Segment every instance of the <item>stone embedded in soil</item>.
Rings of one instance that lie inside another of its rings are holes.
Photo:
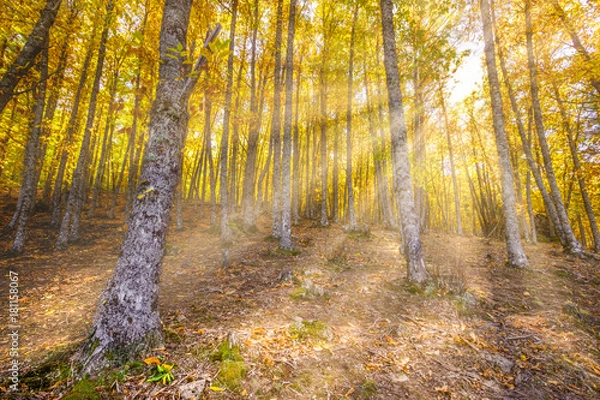
[[[492,363],[497,367],[505,374],[509,374],[512,370],[515,364],[514,362],[499,354],[495,354],[487,352],[482,353],[482,358]]]
[[[303,282],[302,286],[306,291],[307,296],[320,297],[324,296],[325,292],[323,288],[316,285],[309,279],[307,279]]]
[[[285,270],[280,273],[278,279],[279,282],[290,282],[293,280],[294,276],[294,275],[293,271],[289,270]]]
[[[201,399],[203,391],[206,385],[206,381],[203,379],[184,384],[179,387],[179,393],[181,400]]]

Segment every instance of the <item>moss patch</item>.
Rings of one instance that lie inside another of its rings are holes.
[[[210,358],[214,361],[220,361],[219,370],[217,378],[219,384],[218,386],[238,392],[241,390],[241,383],[245,376],[248,370],[245,361],[240,352],[239,346],[233,344],[226,340],[220,344],[216,352],[212,353]]]
[[[96,380],[83,379],[77,382],[69,394],[62,399],[67,400],[100,400],[101,398],[96,389],[97,386],[100,386]]]

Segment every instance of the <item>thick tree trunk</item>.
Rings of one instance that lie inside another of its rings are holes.
[[[346,169],[346,188],[348,203],[348,222],[350,229],[355,229],[357,226],[357,222],[354,201],[352,162],[352,102],[354,94],[353,91],[354,65],[354,50],[356,31],[356,23],[359,10],[357,2],[354,9],[354,12],[351,31],[349,60],[348,79],[348,94],[346,116],[346,123],[347,127],[346,132],[346,156],[347,160]]]
[[[106,44],[108,36],[109,26],[114,5],[113,1],[109,0],[106,7],[106,15],[103,30],[101,37],[95,76],[90,99],[86,125],[77,163],[76,168],[74,172],[66,209],[62,221],[58,237],[55,246],[57,250],[64,250],[68,246],[68,242],[78,240],[80,220],[84,202],[86,179],[88,171],[90,143],[95,117],[97,101],[97,97],[99,92],[103,66],[106,52]]]
[[[54,23],[57,14],[61,4],[62,0],[47,0],[45,7],[41,12],[41,16],[33,29],[21,51],[13,63],[9,66],[7,71],[0,80],[0,114],[14,95],[14,90],[21,78],[27,75],[37,56],[43,49],[51,27]]]
[[[280,248],[287,251],[293,250],[291,227],[291,165],[292,131],[293,86],[293,70],[294,64],[293,59],[295,26],[296,0],[291,0],[290,3],[285,70],[285,77],[286,83],[283,136],[282,169],[282,184],[281,188],[282,192],[281,215]]]
[[[110,363],[121,363],[133,359],[139,359],[151,349],[162,344],[161,326],[158,311],[158,284],[171,206],[175,189],[181,169],[182,150],[188,122],[187,103],[190,93],[186,88],[186,80],[181,77],[184,58],[173,56],[171,48],[186,47],[186,37],[191,4],[188,0],[165,0],[160,45],[161,62],[156,97],[152,108],[149,127],[150,136],[143,163],[140,181],[128,221],[128,227],[114,274],[100,298],[91,332],[80,352],[79,358],[83,365],[83,372],[93,372]]]
[[[388,102],[390,121],[390,131],[392,147],[392,159],[394,171],[394,179],[397,202],[400,207],[398,211],[401,219],[403,244],[407,267],[407,277],[409,281],[420,284],[426,281],[429,275],[424,262],[421,243],[418,217],[416,213],[412,188],[412,182],[408,152],[407,131],[404,116],[403,103],[398,70],[395,33],[394,29],[392,0],[380,0],[382,20],[382,27],[384,50],[384,61],[388,94]]]
[[[272,236],[279,239],[281,235],[281,105],[282,83],[281,53],[282,33],[282,25],[283,13],[282,8],[283,4],[283,0],[278,0],[277,6],[275,52],[274,88],[273,113],[271,124],[271,143],[273,147],[273,187],[272,218]]]
[[[484,36],[486,66],[492,106],[493,122],[501,176],[503,207],[505,222],[505,234],[508,256],[508,265],[517,268],[524,268],[528,266],[528,262],[522,246],[518,223],[512,170],[504,121],[503,108],[496,63],[495,49],[492,28],[490,8],[488,0],[480,0],[481,13]]]
[[[34,116],[29,139],[26,146],[23,162],[23,168],[24,174],[19,196],[21,205],[18,219],[16,235],[10,250],[12,253],[19,254],[23,252],[26,235],[26,225],[35,203],[35,199],[37,190],[37,172],[36,168],[39,164],[37,158],[39,152],[40,138],[43,129],[42,127],[48,75],[48,33],[42,44],[43,47],[41,60],[39,64],[40,76],[40,81],[37,86],[35,95],[36,99],[34,110]]]
[[[556,179],[548,145],[546,139],[546,135],[540,103],[537,75],[537,70],[533,46],[533,34],[531,16],[531,0],[525,0],[526,29],[526,34],[528,65],[530,81],[530,87],[534,117],[535,127],[541,150],[547,179],[550,189],[550,194],[557,211],[560,229],[563,233],[567,251],[573,254],[579,254],[583,251],[581,245],[575,236],[570,223],[568,216]]]

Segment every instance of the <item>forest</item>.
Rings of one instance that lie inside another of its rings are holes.
[[[600,65],[600,1],[587,0],[0,0],[0,317],[0,399],[124,399],[596,399],[600,397]]]

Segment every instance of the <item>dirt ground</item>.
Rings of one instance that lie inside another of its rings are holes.
[[[427,264],[435,279],[423,290],[405,284],[406,265],[398,251],[397,233],[372,226],[369,234],[346,234],[339,223],[326,228],[316,227],[313,221],[304,221],[292,229],[296,253],[278,252],[276,241],[270,240],[268,220],[261,220],[258,232],[248,235],[237,231],[235,245],[225,253],[216,234],[209,232],[208,218],[196,204],[185,207],[185,230],[170,232],[161,281],[160,308],[166,335],[165,348],[155,350],[172,368],[174,381],[169,385],[146,382],[149,370],[125,369],[118,380],[106,380],[94,390],[99,399],[177,399],[182,386],[191,382],[204,382],[201,399],[397,399],[600,399],[600,271],[598,262],[564,256],[556,244],[525,245],[532,269],[523,271],[504,267],[504,245],[499,241],[432,232],[423,236]],[[2,322],[8,319],[8,271],[19,273],[21,383],[26,394],[16,398],[39,399],[73,399],[74,380],[55,371],[88,332],[96,302],[114,268],[124,230],[122,222],[98,218],[84,221],[83,239],[64,252],[55,252],[52,247],[56,232],[48,227],[47,214],[37,213],[25,256],[0,259]],[[0,396],[8,397],[7,370],[10,362],[7,324],[0,324]],[[228,365],[219,353],[224,343],[239,350]],[[3,251],[10,246],[10,235],[4,234],[0,240]],[[3,222],[11,215],[5,208]]]

